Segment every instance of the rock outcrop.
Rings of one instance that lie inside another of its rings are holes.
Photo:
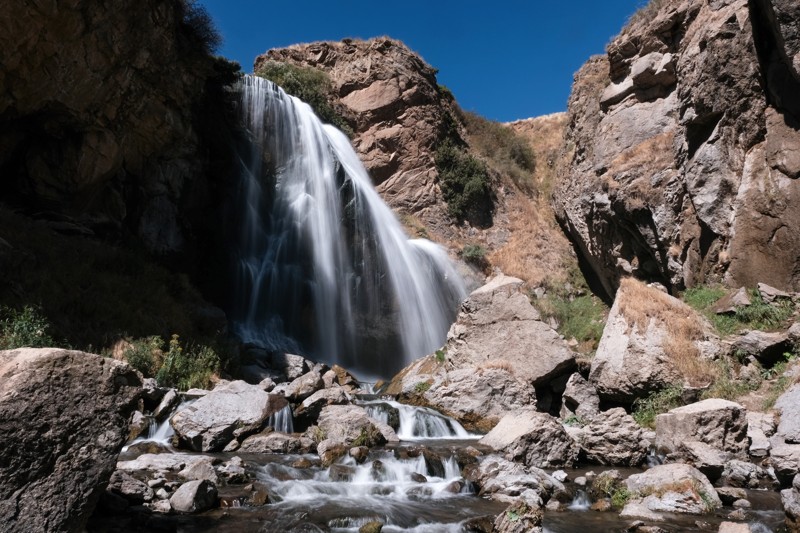
[[[508,459],[522,463],[529,467],[548,468],[571,466],[576,462],[579,448],[557,419],[547,414],[528,409],[510,413],[501,419],[497,426],[478,442],[506,455]]]
[[[701,472],[691,466],[683,464],[666,464],[653,467],[643,473],[630,476],[623,482],[632,496],[627,506],[640,505],[650,511],[658,513],[663,512],[698,514],[709,513],[722,505],[718,495],[709,481]]]
[[[140,376],[126,364],[93,354],[49,348],[38,349],[25,348],[0,352],[0,489],[4,495],[0,507],[0,530],[11,532],[82,532],[114,469],[116,458],[128,435],[128,422],[136,407],[141,385]]]
[[[607,56],[592,58],[576,75],[569,106],[570,124],[565,138],[570,160],[555,193],[556,215],[609,298],[616,292],[621,276],[630,275],[664,284],[671,292],[709,280],[724,280],[730,284],[753,286],[761,280],[780,289],[800,288],[800,237],[789,229],[800,224],[797,211],[789,207],[800,202],[800,66],[797,54],[797,31],[800,11],[794,2],[775,0],[708,2],[700,0],[669,0],[648,6],[609,44]]]
[[[747,430],[748,426],[746,410],[737,403],[721,399],[709,399],[674,409],[656,417],[656,448],[662,453],[667,453],[686,458],[687,453],[692,454],[686,448],[693,443],[701,443],[720,453],[725,455],[724,461],[735,458],[742,459],[747,458],[748,446]]]
[[[456,419],[469,430],[489,431],[507,411],[531,405],[536,397],[536,387],[545,386],[555,379],[568,376],[575,365],[575,356],[558,333],[542,321],[538,313],[520,289],[521,280],[500,275],[472,293],[462,304],[458,318],[449,331],[446,344],[438,353],[417,361],[397,375],[385,392],[398,395],[404,401],[433,408]]]

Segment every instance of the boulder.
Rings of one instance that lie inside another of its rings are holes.
[[[778,485],[777,480],[774,475],[769,470],[751,462],[738,460],[733,459],[726,462],[722,471],[721,478],[721,483],[728,486],[732,487],[753,489],[764,488],[774,488]]]
[[[209,481],[205,480],[195,480],[182,484],[169,499],[172,509],[181,513],[192,513],[201,512],[216,507],[217,503],[217,489],[215,485]]]
[[[790,532],[800,531],[800,475],[794,477],[791,488],[781,490],[781,499],[786,517],[785,521],[787,528]]]
[[[181,453],[158,453],[156,454],[143,454],[132,460],[118,462],[116,465],[117,470],[133,472],[140,471],[151,473],[155,473],[178,472],[197,463],[208,461],[213,461],[213,457],[204,455]]]
[[[796,384],[791,387],[779,397],[775,404],[775,408],[778,412],[780,421],[777,428],[776,434],[783,438],[786,443],[793,444],[800,444],[800,384]]]
[[[343,405],[351,403],[352,397],[344,388],[338,386],[316,391],[306,398],[297,407],[294,411],[295,418],[301,421],[312,422],[316,420],[323,407],[330,405]]]
[[[736,501],[741,499],[745,499],[747,496],[745,489],[741,488],[725,486],[723,487],[719,487],[716,489],[719,497],[724,505],[732,505]]]
[[[600,399],[595,388],[578,373],[574,372],[569,378],[562,396],[563,406],[567,413],[578,417],[579,421],[590,422],[596,415],[600,413]]]
[[[141,377],[128,364],[88,353],[49,348],[0,351],[0,490],[4,496],[0,500],[0,530],[11,532],[36,531],[82,532],[115,467],[116,459],[128,435],[128,422],[136,409],[141,387]]]
[[[800,444],[794,444],[786,443],[782,436],[774,435],[770,439],[770,462],[778,479],[782,485],[788,484],[791,480],[800,470]]]
[[[734,292],[728,293],[715,303],[712,308],[715,313],[720,314],[733,314],[740,308],[749,306],[752,302],[751,301],[750,294],[746,287],[741,287]]]
[[[521,499],[510,505],[495,518],[493,533],[541,533],[543,530],[541,526],[542,522],[542,514],[541,505]]]
[[[347,454],[348,450],[348,445],[343,440],[331,439],[327,439],[318,443],[317,448],[317,452],[321,460],[323,467],[328,467],[341,457]]]
[[[293,403],[301,402],[316,392],[322,390],[325,386],[321,375],[317,372],[312,370],[293,380],[285,389],[285,395],[288,400]]]
[[[684,383],[694,386],[707,385],[714,378],[708,359],[719,351],[718,338],[713,335],[704,318],[680,300],[631,278],[622,280],[591,366],[589,380],[603,400],[632,404],[635,399],[645,397],[674,383]]]
[[[656,447],[660,451],[681,456],[683,447],[688,443],[695,441],[703,443],[720,452],[742,459],[746,458],[749,445],[747,434],[748,423],[745,409],[740,404],[720,399],[710,399],[673,409],[656,417]]]
[[[180,397],[175,389],[168,389],[164,394],[161,400],[155,409],[153,410],[152,415],[156,420],[163,420],[180,401]]]
[[[538,412],[530,408],[510,413],[503,417],[495,428],[478,442],[499,452],[503,452],[509,459],[521,462],[528,466],[542,468],[572,466],[577,459],[578,447],[557,419],[547,414]]]
[[[115,495],[122,497],[131,505],[141,505],[142,503],[152,501],[155,495],[153,489],[146,483],[123,471],[115,471],[109,480],[106,490]]]
[[[642,473],[632,475],[626,479],[624,483],[629,492],[634,495],[631,499],[639,503],[651,511],[656,512],[669,512],[695,514],[703,514],[711,512],[722,505],[718,495],[709,481],[702,473],[693,467],[685,464],[665,464],[653,467]]]
[[[747,412],[748,425],[747,434],[750,444],[748,451],[751,457],[762,458],[768,456],[771,446],[768,438],[776,432],[776,425],[773,413],[767,413]]]
[[[248,453],[263,453],[286,454],[307,453],[314,450],[314,444],[312,440],[306,437],[300,437],[273,431],[268,431],[247,437],[241,444],[238,451]]]
[[[770,367],[779,362],[783,361],[785,353],[791,351],[791,345],[787,332],[768,332],[757,330],[750,330],[742,333],[732,341],[732,349],[736,354],[753,356],[764,366]]]
[[[325,438],[343,442],[349,447],[363,445],[370,447],[387,442],[386,439],[377,426],[376,421],[370,418],[362,407],[351,405],[331,405],[323,408],[317,421],[317,428]]]
[[[195,402],[180,409],[172,416],[171,423],[181,444],[195,451],[221,451],[232,439],[241,439],[261,429],[268,419],[287,405],[286,399],[278,395],[266,393],[256,385],[250,385],[243,381],[236,381],[219,385],[212,391]]]
[[[544,471],[535,467],[530,467],[492,455],[484,458],[478,463],[470,465],[464,469],[464,478],[478,486],[478,495],[494,500],[513,504],[518,498],[522,498],[526,501],[539,503],[555,495],[566,492],[564,486]]]
[[[643,438],[643,431],[636,421],[621,408],[614,408],[596,415],[589,424],[583,427],[578,435],[577,441],[583,454],[590,463],[596,464],[618,466],[639,466],[644,462],[648,451],[648,444]]]

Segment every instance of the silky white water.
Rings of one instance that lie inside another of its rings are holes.
[[[442,248],[426,240],[409,240],[390,208],[382,201],[346,136],[335,128],[321,123],[306,103],[287,95],[270,81],[247,75],[241,82],[242,117],[250,136],[250,151],[245,159],[237,199],[240,234],[237,247],[237,282],[235,330],[244,340],[277,350],[297,352],[370,375],[389,376],[419,356],[427,355],[441,346],[466,289]]]
[[[399,419],[399,424],[396,434],[402,440],[439,439],[462,439],[477,438],[469,433],[457,421],[434,410],[422,407],[411,406],[388,400],[378,400],[362,403],[369,416],[389,425],[389,411],[386,407],[394,408],[398,411]]]

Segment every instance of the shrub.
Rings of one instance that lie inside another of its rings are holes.
[[[0,349],[6,350],[24,347],[53,347],[56,343],[49,334],[50,324],[37,308],[26,306],[21,310],[17,310],[5,307],[0,307],[0,316],[4,317],[0,321]]]
[[[329,96],[332,92],[332,86],[328,74],[321,70],[311,67],[303,67],[271,60],[263,63],[260,68],[256,71],[256,75],[270,80],[281,87],[288,94],[296,97],[309,104],[321,121],[333,125],[344,132],[349,137],[353,137],[353,130],[346,120],[330,103]]]
[[[175,387],[182,390],[187,390],[191,388],[206,388],[210,385],[212,376],[219,371],[220,361],[216,353],[211,347],[203,346],[187,345],[186,350],[181,346],[177,335],[173,335],[169,343],[169,350],[164,356],[163,364],[156,373],[156,381],[162,386]]]
[[[484,164],[458,147],[451,140],[446,140],[436,149],[435,160],[439,176],[440,185],[444,198],[448,205],[448,213],[459,222],[466,219],[478,224],[485,224],[490,221],[492,206],[489,174]]]
[[[152,336],[144,338],[130,341],[130,344],[123,354],[128,363],[146,377],[154,377],[162,365],[163,359],[163,354],[162,350],[163,342],[161,338],[157,336]]]
[[[431,387],[432,386],[430,382],[425,381],[421,381],[417,383],[416,383],[414,387],[414,391],[418,394],[422,394],[428,391]]]
[[[204,6],[200,4],[195,0],[184,0],[179,6],[182,12],[182,18],[181,22],[186,31],[186,36],[195,44],[208,53],[212,53],[218,49],[221,45],[223,40],[221,35],[216,28],[212,18]]]
[[[446,358],[446,353],[445,349],[439,349],[435,351],[435,358],[438,363],[444,363]]]
[[[618,486],[611,495],[611,501],[612,505],[615,509],[619,509],[623,508],[630,498],[631,494],[626,487]]]
[[[677,407],[683,406],[682,395],[682,387],[678,385],[671,385],[660,391],[656,392],[645,398],[634,401],[632,408],[632,415],[638,424],[642,426],[654,429],[656,416]]]
[[[607,308],[600,299],[592,295],[587,295],[574,297],[558,294],[552,294],[539,299],[534,299],[533,302],[544,318],[554,318],[558,324],[558,331],[567,339],[573,338],[583,345],[583,351],[594,351],[599,343],[604,328]]]
[[[486,249],[482,246],[478,244],[467,244],[462,248],[461,255],[462,259],[466,262],[474,265],[482,269],[488,267],[488,262],[486,256]]]

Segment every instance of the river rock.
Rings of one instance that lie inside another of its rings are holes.
[[[693,467],[685,464],[665,464],[653,467],[642,473],[631,475],[624,482],[629,492],[633,494],[632,500],[637,501],[653,512],[670,512],[696,514],[704,514],[712,511],[722,505],[718,495],[709,481],[702,473]]]
[[[352,397],[345,389],[339,386],[322,389],[315,392],[301,402],[294,411],[295,418],[301,421],[315,421],[319,415],[323,407],[330,405],[343,405],[351,403]]]
[[[643,431],[636,421],[621,408],[614,408],[596,415],[589,424],[583,427],[577,434],[577,441],[587,461],[596,464],[618,466],[640,466],[648,453],[648,444],[643,437]]]
[[[370,447],[387,442],[386,438],[377,426],[376,421],[370,418],[362,407],[351,405],[331,405],[323,408],[317,422],[317,426],[324,439],[331,439],[344,442],[349,447],[362,445]]]
[[[320,458],[323,467],[328,467],[341,457],[347,454],[349,448],[345,441],[338,439],[325,439],[317,444],[317,452]]]
[[[630,404],[636,399],[644,397],[677,382],[706,386],[709,382],[693,383],[698,379],[712,379],[692,376],[689,369],[719,352],[718,338],[711,333],[711,328],[697,312],[676,298],[631,278],[622,280],[591,366],[589,379],[602,399]]]
[[[717,493],[721,500],[724,505],[732,505],[736,501],[741,499],[745,499],[747,496],[745,489],[741,488],[726,486],[716,488]]]
[[[584,379],[579,373],[575,372],[568,379],[562,398],[564,409],[567,409],[567,415],[571,414],[578,417],[581,421],[588,422],[592,420],[600,411],[600,399],[593,385]]]
[[[149,502],[154,498],[155,494],[152,488],[146,483],[134,477],[127,472],[118,470],[114,472],[109,480],[106,490],[115,495],[120,496],[133,505],[139,505],[145,502]]]
[[[209,461],[213,461],[213,457],[204,455],[181,453],[158,453],[156,454],[143,454],[132,460],[117,462],[116,466],[117,470],[121,470],[133,472],[138,471],[142,471],[152,473],[157,473],[178,472],[199,462]]]
[[[798,472],[800,465],[800,444],[794,444],[786,443],[782,436],[774,435],[770,439],[770,462],[774,469],[775,474],[783,486],[787,485]]]
[[[781,498],[786,518],[786,525],[789,531],[793,532],[800,531],[800,475],[794,477],[792,487],[781,491]]]
[[[725,462],[721,477],[721,482],[725,485],[732,487],[736,487],[752,489],[763,488],[776,488],[778,484],[777,480],[774,475],[769,470],[751,462],[738,460],[733,459]]]
[[[567,433],[557,419],[547,414],[538,412],[530,408],[510,413],[503,417],[496,427],[478,442],[504,454],[510,459],[522,462],[528,466],[544,468],[571,466],[575,463],[578,453],[578,447],[575,442]]]
[[[246,438],[241,444],[237,451],[247,453],[265,453],[284,454],[307,453],[314,450],[314,444],[312,440],[306,437],[300,437],[273,431],[267,431],[256,435],[252,435]]]
[[[45,531],[82,531],[114,469],[117,457],[128,434],[128,422],[136,408],[141,388],[141,377],[127,364],[88,353],[49,348],[0,351],[0,490],[4,496],[0,500],[0,529],[10,532]]]
[[[152,415],[156,420],[163,420],[180,401],[180,397],[175,389],[167,389],[161,400],[155,409],[153,410]]]
[[[750,525],[745,523],[739,523],[726,521],[721,523],[720,524],[717,533],[753,533],[753,529],[751,529]]]
[[[705,444],[716,450],[741,459],[746,458],[749,445],[747,434],[748,423],[745,409],[740,404],[720,399],[708,399],[671,410],[656,417],[656,446],[659,451],[680,456],[685,454],[682,450],[686,444],[695,441]]]
[[[747,434],[750,444],[748,451],[751,457],[762,458],[768,456],[771,446],[768,438],[776,432],[776,425],[773,413],[767,413],[747,412],[748,427]]]
[[[285,395],[288,400],[293,403],[301,402],[316,392],[322,390],[325,385],[319,372],[312,370],[293,380],[285,389]]]
[[[493,533],[541,533],[543,530],[541,526],[542,522],[542,516],[541,505],[521,499],[510,505],[501,513],[495,518]]]
[[[194,451],[220,451],[233,439],[240,439],[259,430],[271,416],[287,405],[287,401],[282,396],[266,393],[256,385],[250,385],[243,381],[236,381],[219,385],[212,391],[195,402],[178,410],[172,418],[171,423],[180,442]]]
[[[477,486],[479,495],[493,500],[510,503],[514,503],[520,497],[527,501],[532,501],[541,504],[542,500],[547,499],[557,494],[566,493],[563,484],[557,481],[543,470],[507,460],[496,456],[487,456],[477,464],[470,465],[464,469],[464,478]]]
[[[216,507],[217,503],[217,489],[215,485],[209,481],[205,480],[197,480],[187,482],[180,486],[170,498],[170,504],[175,511],[183,513],[192,513],[201,512]]]

